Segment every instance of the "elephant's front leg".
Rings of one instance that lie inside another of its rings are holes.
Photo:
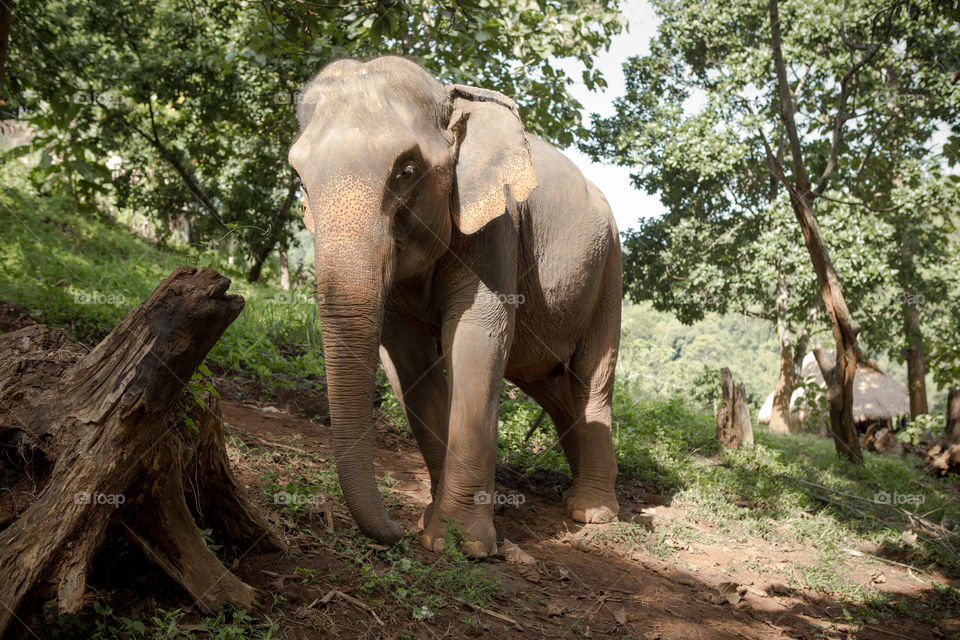
[[[381,359],[389,380],[418,444],[429,472],[431,499],[435,501],[441,479],[446,451],[448,417],[447,406],[448,393],[443,360],[438,351],[436,338],[418,324],[407,322],[385,322],[382,338]],[[431,514],[432,503],[424,513]]]
[[[497,449],[497,421],[500,393],[512,326],[512,313],[500,303],[475,306],[443,329],[443,340],[450,391],[450,405],[447,450],[440,490],[431,517],[423,532],[423,543],[429,550],[442,551],[446,530],[451,524],[464,534],[462,550],[468,556],[485,557],[497,553],[496,534],[493,522],[494,504],[494,477]]]

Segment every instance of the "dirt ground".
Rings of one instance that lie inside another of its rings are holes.
[[[340,637],[442,637],[461,622],[456,617],[479,613],[483,637],[587,637],[684,639],[693,638],[921,638],[960,637],[960,620],[937,625],[920,622],[913,617],[868,619],[866,624],[844,625],[844,607],[827,595],[797,590],[750,569],[748,565],[815,562],[816,550],[755,540],[730,541],[726,547],[690,543],[663,560],[641,546],[620,544],[614,536],[596,536],[597,531],[614,529],[615,525],[580,525],[567,517],[555,487],[565,479],[548,476],[525,480],[505,466],[497,472],[497,492],[522,491],[527,499],[523,505],[498,507],[495,522],[500,540],[508,539],[534,558],[533,571],[498,557],[485,561],[482,566],[502,582],[504,595],[484,611],[447,611],[410,629],[410,619],[385,619],[383,627],[357,605],[335,598],[323,611],[333,624],[327,632]],[[244,392],[239,401],[236,386],[221,381],[224,419],[250,447],[295,448],[320,461],[332,457],[329,423],[302,418],[304,404],[315,408],[316,398],[261,401]],[[415,444],[392,431],[387,425],[379,425],[375,464],[379,475],[389,471],[398,482],[393,490],[404,507],[391,509],[391,516],[414,532],[421,511],[429,501],[429,477]],[[296,607],[322,596],[325,589],[310,590],[275,577],[291,574],[297,566],[320,569],[344,568],[341,560],[322,545],[318,548],[301,547],[303,558],[248,555],[241,560],[239,571],[241,578],[260,588],[282,586],[296,620]],[[851,539],[853,579],[866,585],[882,583],[882,590],[892,594],[907,608],[922,606],[930,591],[929,581],[892,562],[879,570],[876,564],[856,564],[856,552],[871,552],[869,546]],[[683,519],[690,527],[710,529],[664,501],[650,486],[628,480],[619,486],[620,519],[634,518],[655,531],[663,518]],[[354,523],[340,504],[332,512],[336,532],[349,530]],[[264,482],[237,460],[235,472],[253,490]],[[284,629],[289,638],[314,638],[314,631],[292,627]],[[741,597],[724,598],[718,589],[723,583],[736,583],[732,589]],[[435,556],[413,544],[422,562],[429,565]],[[338,578],[338,589],[353,588],[361,581],[352,582]],[[943,575],[922,576],[948,582]]]

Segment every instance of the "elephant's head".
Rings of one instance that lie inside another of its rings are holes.
[[[346,59],[330,64],[305,88],[297,115],[301,132],[289,152],[289,161],[304,185],[305,223],[315,235],[315,256],[335,457],[342,490],[351,513],[365,534],[384,543],[400,538],[400,527],[388,518],[377,490],[372,460],[372,406],[385,299],[394,282],[417,282],[444,253],[454,233],[472,234],[505,211],[509,194],[518,202],[525,200],[536,185],[523,128],[513,101],[497,92],[455,85],[446,88],[415,63],[402,58],[384,57],[364,63]]]

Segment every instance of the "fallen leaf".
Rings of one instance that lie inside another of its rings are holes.
[[[717,589],[721,597],[727,602],[731,604],[736,604],[741,600],[740,585],[735,582],[723,582],[718,585]]]
[[[537,569],[534,565],[524,564],[516,564],[516,571],[520,576],[533,583],[539,583],[540,579],[539,571]]]
[[[627,620],[627,614],[623,607],[619,607],[619,608],[615,610],[613,614],[617,624],[622,625],[626,624]]]
[[[546,610],[548,617],[553,617],[562,615],[564,611],[564,607],[557,603],[551,601],[546,604]]]
[[[534,564],[535,560],[532,556],[521,549],[516,544],[505,538],[503,542],[503,555],[508,563],[521,564]]]
[[[763,590],[751,585],[746,587],[746,590],[750,593],[759,597],[766,597],[768,596],[767,592]]]
[[[916,542],[917,538],[917,534],[911,530],[907,530],[902,533],[901,538],[906,545],[911,546]]]
[[[871,581],[876,584],[880,584],[886,582],[885,574],[881,570],[871,574]]]

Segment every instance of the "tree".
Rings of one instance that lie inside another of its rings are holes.
[[[258,279],[267,257],[278,247],[285,250],[299,226],[296,179],[286,166],[286,151],[297,130],[293,113],[297,90],[327,62],[346,55],[362,57],[391,53],[412,56],[445,81],[490,85],[516,98],[530,130],[565,145],[581,127],[579,104],[566,89],[572,80],[553,64],[558,57],[575,57],[584,65],[583,80],[591,87],[605,86],[592,58],[622,27],[615,0],[490,3],[486,0],[304,3],[290,2],[237,3],[224,0],[165,0],[147,5],[129,0],[84,0],[79,2],[22,0],[14,17],[31,38],[13,38],[8,76],[12,102],[40,133],[36,142],[46,150],[42,178],[68,179],[82,199],[105,190],[121,204],[148,209],[156,218],[162,236],[178,221],[187,221],[192,241],[204,241],[232,234],[251,261],[250,280]]]
[[[899,144],[898,166],[921,157],[939,120],[957,127],[957,88],[941,63],[959,51],[956,24],[944,24],[945,4],[870,3],[838,6],[829,3],[763,2],[706,5],[684,1],[654,3],[663,20],[648,56],[631,58],[625,66],[627,89],[612,118],[594,118],[595,133],[583,148],[596,157],[643,169],[634,177],[638,187],[660,194],[669,214],[626,238],[627,264],[646,261],[645,276],[634,281],[626,270],[627,292],[657,299],[652,287],[657,280],[691,280],[678,288],[720,283],[717,310],[777,310],[784,321],[803,324],[812,290],[821,299],[830,319],[842,364],[832,395],[832,425],[838,450],[857,461],[859,454],[850,416],[851,386],[860,332],[842,294],[882,293],[897,276],[884,261],[894,241],[881,242],[870,234],[891,191],[889,167],[883,167],[893,143]],[[662,271],[649,257],[658,242],[658,238],[671,237],[669,253],[687,252],[688,271]],[[911,96],[909,109],[890,109],[890,85],[883,82],[890,68],[909,70],[909,81],[896,89]],[[784,247],[785,255],[795,256],[797,225],[803,233],[808,255],[803,267],[795,259],[762,253],[763,247]],[[859,263],[859,272],[843,272],[844,290],[834,264]],[[787,204],[799,224],[787,226],[780,208]],[[863,238],[885,250],[872,255]],[[821,224],[830,233],[831,251],[824,241]],[[809,266],[813,266],[818,284],[811,283]],[[683,315],[685,301],[671,305]],[[848,215],[857,223],[842,224]]]

